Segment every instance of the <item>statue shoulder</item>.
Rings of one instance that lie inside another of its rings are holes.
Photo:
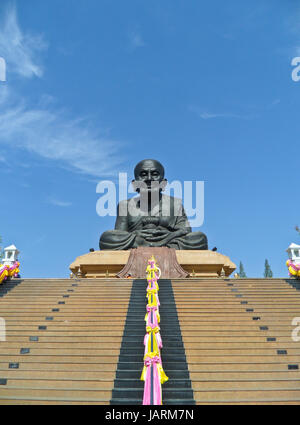
[[[137,203],[139,199],[139,197],[134,197],[127,199],[123,200],[118,203],[118,208],[120,207],[129,206],[127,205],[131,202]]]
[[[139,200],[139,197],[133,197],[128,199],[120,201],[117,208],[118,214],[119,215],[127,216],[130,210],[137,208],[137,204]]]

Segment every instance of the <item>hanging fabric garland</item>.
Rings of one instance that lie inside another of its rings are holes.
[[[19,271],[20,264],[17,260],[13,265],[9,267],[10,266],[0,264],[0,284],[2,284],[4,282],[13,278],[18,278],[20,270]]]
[[[144,338],[144,344],[145,348],[144,355],[144,365],[141,377],[141,380],[145,382],[144,389],[143,405],[162,405],[162,392],[161,385],[166,382],[168,378],[163,370],[160,351],[162,347],[162,342],[159,325],[160,321],[159,307],[160,305],[158,294],[159,288],[157,281],[161,275],[161,271],[157,266],[154,258],[153,257],[148,261],[148,265],[146,271],[148,284],[146,298],[147,296],[148,303],[146,308],[147,310],[145,317],[146,327],[146,334]]]
[[[286,265],[287,265],[290,277],[293,277],[300,278],[300,264],[294,263],[293,261],[289,260],[287,260]]]

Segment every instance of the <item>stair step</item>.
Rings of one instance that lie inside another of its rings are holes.
[[[176,355],[162,354],[162,359],[164,364],[168,362],[186,362],[186,356],[184,355]],[[141,360],[143,360],[140,355],[131,354],[125,355],[127,354],[120,354],[119,358],[119,362],[123,363],[124,362],[138,362]]]
[[[120,356],[133,356],[137,355],[140,356],[144,356],[144,346],[143,346],[136,349],[127,347],[125,348],[121,348],[120,352]],[[185,360],[185,352],[184,348],[180,348],[174,347],[168,349],[168,355],[177,356],[179,355],[184,357]],[[166,358],[162,348],[162,356],[165,360]]]
[[[139,399],[143,399],[143,389],[141,388],[114,388],[112,391],[112,399],[116,398],[117,399],[128,398]],[[193,396],[193,390],[186,388],[167,388],[169,389],[163,388],[163,398],[166,399],[172,399],[172,398],[185,400],[186,399],[191,399]]]
[[[168,344],[168,346],[174,345],[175,343],[175,346],[181,346],[178,344],[183,344],[181,335],[175,335],[177,336],[171,335],[173,336],[164,336],[163,341],[164,344]],[[127,335],[129,336],[123,336],[123,343],[126,344],[132,344],[135,340],[136,342],[136,336],[132,335]],[[143,336],[144,336],[146,332],[144,329],[144,332]],[[162,331],[161,333],[160,331],[161,335],[163,335]]]
[[[133,379],[116,379],[115,382],[114,387],[117,388],[144,388],[144,382],[140,380],[135,379],[131,378]],[[166,389],[170,388],[179,389],[183,388],[186,389],[191,389],[191,381],[188,379],[174,379],[173,377],[173,379],[166,382],[163,386],[164,394]]]
[[[169,400],[163,396],[163,405],[195,405],[196,403],[194,399],[184,399],[186,400],[178,399],[179,400],[173,399]],[[115,399],[112,399],[110,404],[113,405],[142,405],[142,400],[138,399],[119,399],[113,398]]]
[[[171,341],[164,338],[163,340],[165,344],[168,343],[168,350],[169,352],[174,349],[175,350],[182,350],[184,351],[182,340],[178,340],[178,341],[171,340]],[[126,350],[129,349],[135,350],[132,348],[132,343],[131,341],[125,342],[123,340],[122,349]],[[143,352],[143,347],[141,347],[140,348]]]
[[[169,378],[169,380],[173,379],[184,380],[189,380],[190,376],[189,372],[187,369],[183,370],[174,370],[166,368],[164,368],[164,370],[166,374]],[[142,368],[138,370],[120,370],[120,369],[116,371],[116,379],[140,379]]]

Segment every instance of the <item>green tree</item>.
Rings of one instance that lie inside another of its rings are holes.
[[[240,262],[239,269],[239,277],[241,278],[245,278],[247,277],[245,271],[244,272],[244,267],[242,263],[243,262]]]
[[[265,264],[264,277],[267,278],[272,278],[273,276],[273,274],[270,266],[267,259],[265,260]]]
[[[300,234],[300,228],[297,226],[295,226],[295,230]]]

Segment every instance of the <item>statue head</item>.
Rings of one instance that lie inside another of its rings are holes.
[[[152,182],[156,182],[160,185],[160,189],[163,190],[168,180],[164,179],[165,171],[163,165],[159,161],[152,159],[146,159],[139,162],[136,166],[134,170],[135,180],[133,180],[133,186],[135,182],[141,182],[146,183],[148,191],[150,191]],[[141,189],[137,189],[138,192]]]

